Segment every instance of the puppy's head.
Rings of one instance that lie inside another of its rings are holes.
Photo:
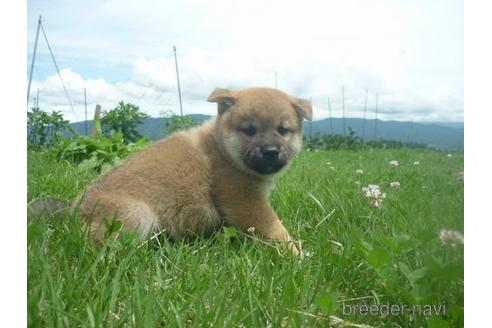
[[[208,98],[208,101],[218,103],[217,129],[214,133],[216,142],[222,154],[240,170],[262,177],[272,175],[282,170],[301,149],[302,143],[302,122],[304,118],[312,120],[312,108],[310,102],[302,99],[295,98],[275,89],[265,88],[251,88],[238,91],[231,91],[224,89],[215,89]]]

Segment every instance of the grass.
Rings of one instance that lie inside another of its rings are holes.
[[[125,233],[117,240],[109,240],[101,247],[95,247],[87,236],[86,226],[75,216],[63,220],[47,217],[39,219],[28,218],[28,326],[147,327],[167,326],[174,327],[315,327],[363,325],[399,327],[463,327],[463,245],[445,243],[438,237],[442,228],[463,232],[463,153],[453,153],[452,158],[441,152],[400,149],[396,150],[334,151],[302,152],[285,175],[280,178],[271,196],[271,203],[294,238],[301,239],[305,257],[301,259],[280,255],[275,249],[229,228],[210,239],[199,239],[191,243],[171,242],[162,237],[143,244],[132,233]],[[45,154],[30,152],[28,156],[28,200],[43,195],[72,198],[97,175],[93,172],[81,171],[67,162],[57,162]],[[386,195],[381,208],[373,208],[360,189],[369,184],[378,184]],[[384,309],[392,305],[411,307],[403,313],[386,313]],[[430,305],[445,307],[445,313],[428,313]],[[389,167],[390,160],[399,160],[399,167]],[[364,306],[373,306],[374,313],[364,313]],[[402,184],[398,189],[389,187],[393,180]],[[362,175],[355,174],[357,169],[365,171]]]

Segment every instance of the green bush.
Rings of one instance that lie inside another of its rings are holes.
[[[366,142],[355,134],[357,133],[349,127],[349,136],[337,135],[328,135],[317,133],[310,137],[306,137],[304,141],[305,147],[310,150],[320,149],[325,150],[339,150],[343,149],[356,150],[365,148],[380,149],[395,149],[402,148],[425,149],[429,149],[428,145],[416,143],[406,143],[398,141],[380,139]]]
[[[147,139],[141,138],[134,143],[126,144],[122,133],[113,131],[106,137],[95,139],[80,135],[73,139],[69,139],[61,141],[49,150],[58,160],[67,160],[79,165],[78,166],[80,170],[94,170],[101,173],[106,172],[121,161],[125,157],[137,150],[144,148],[148,143]]]
[[[130,103],[125,103],[121,100],[116,108],[113,109],[108,112],[104,112],[101,121],[103,132],[106,137],[110,136],[111,131],[116,131],[121,133],[125,143],[135,142],[143,136],[137,131],[137,126],[141,124],[144,119],[149,117],[146,113],[142,112],[138,106]]]
[[[166,122],[166,128],[169,134],[170,134],[179,130],[183,130],[195,127],[201,124],[200,123],[200,122],[195,121],[192,117],[188,116],[180,116],[173,113],[168,117],[168,119]]]
[[[349,127],[349,136],[337,135],[322,135],[318,133],[311,137],[306,139],[305,143],[307,148],[311,150],[316,149],[334,150],[343,149],[358,149],[363,148],[364,144],[362,139],[356,135],[356,132]]]
[[[63,131],[70,128],[68,120],[64,120],[61,111],[53,111],[50,113],[44,111],[36,107],[27,112],[28,142],[28,149],[40,149],[47,146],[51,146],[61,140]]]
[[[366,145],[367,146],[371,148],[386,149],[392,149],[403,148],[424,149],[429,148],[427,145],[419,143],[406,143],[398,141],[392,140],[386,140],[382,139],[380,140],[375,140],[367,142]]]

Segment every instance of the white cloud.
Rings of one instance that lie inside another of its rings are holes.
[[[172,45],[177,45],[185,113],[215,113],[215,106],[205,102],[208,93],[216,86],[235,88],[254,86],[274,86],[276,71],[278,87],[293,95],[313,99],[316,119],[328,117],[327,100],[330,96],[333,116],[341,117],[341,88],[345,88],[345,107],[347,117],[361,117],[363,113],[365,89],[369,89],[368,118],[374,117],[375,93],[379,94],[380,118],[417,121],[444,120],[463,121],[463,23],[461,2],[438,0],[431,2],[421,0],[396,2],[388,0],[373,2],[351,0],[334,3],[307,1],[302,3],[290,1],[251,1],[239,3],[219,0],[167,2],[146,0],[137,2],[116,0],[90,1],[54,4],[30,0],[29,20],[32,25],[39,10],[45,13],[50,40],[61,63],[63,77],[68,87],[79,91],[73,92],[76,114],[74,119],[81,120],[81,89],[87,88],[91,110],[96,101],[109,108],[121,100],[135,102],[153,116],[164,110],[179,110]],[[69,111],[57,75],[50,75],[35,83],[41,88],[40,105],[55,106]],[[121,82],[108,82],[114,69],[125,67],[131,76]],[[36,25],[29,27],[30,49]],[[85,78],[87,69],[98,79]],[[41,58],[47,51],[40,46]]]
[[[88,113],[92,117],[95,104],[101,104],[105,110],[111,109],[121,100],[135,103],[152,116],[160,116],[162,112],[171,110],[179,114],[179,105],[173,58],[150,59],[140,58],[134,62],[132,78],[127,82],[110,83],[102,79],[85,79],[68,69],[61,70],[61,74],[72,100],[75,110],[75,116],[71,110],[57,75],[52,75],[41,81],[34,81],[32,90],[40,89],[40,107],[64,111],[69,120],[78,121],[84,119],[84,109],[83,88],[87,90],[89,108]],[[185,113],[202,113],[215,115],[215,105],[206,102],[207,96],[215,86],[239,88],[257,85],[256,81],[260,80],[266,82],[259,85],[269,86],[274,82],[269,71],[261,72],[248,70],[249,66],[235,66],[234,60],[201,57],[197,55],[182,58],[181,62],[186,69],[181,70],[181,84],[183,96],[183,105]],[[463,119],[462,99],[458,91],[446,83],[427,88],[415,89],[403,94],[386,86],[379,95],[379,118],[389,120],[406,120],[425,121],[448,120],[458,121]],[[342,117],[342,92],[340,87],[319,79],[307,77],[305,82],[301,88],[294,78],[282,80],[284,90],[296,96],[312,95],[315,120],[329,117],[328,96],[331,102],[332,116]],[[361,84],[355,78],[352,83],[344,87],[345,111],[347,117],[363,117],[365,94]],[[374,118],[375,102],[375,93],[371,92],[368,95],[368,118]],[[221,71],[217,72],[214,67],[222,67]],[[196,72],[193,67],[199,67]]]

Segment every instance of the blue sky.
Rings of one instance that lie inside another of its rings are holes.
[[[185,113],[215,114],[215,106],[204,101],[214,87],[242,88],[252,86],[275,86],[276,71],[278,88],[296,96],[313,99],[315,119],[328,118],[328,97],[335,117],[341,117],[342,86],[345,92],[345,107],[347,117],[362,117],[366,87],[368,91],[368,117],[373,119],[376,94],[380,95],[380,119],[391,120],[432,121],[463,121],[463,1],[450,0],[368,1],[258,1],[149,1],[34,1],[28,0],[28,52],[25,64],[30,65],[38,15],[43,15],[43,23],[74,106],[71,111],[41,34],[31,93],[31,105],[39,89],[39,104],[41,108],[61,110],[72,122],[84,119],[83,88],[87,90],[90,117],[97,102],[109,110],[120,100],[134,102],[151,115],[158,116],[167,111],[179,112],[172,46],[177,45]]]

